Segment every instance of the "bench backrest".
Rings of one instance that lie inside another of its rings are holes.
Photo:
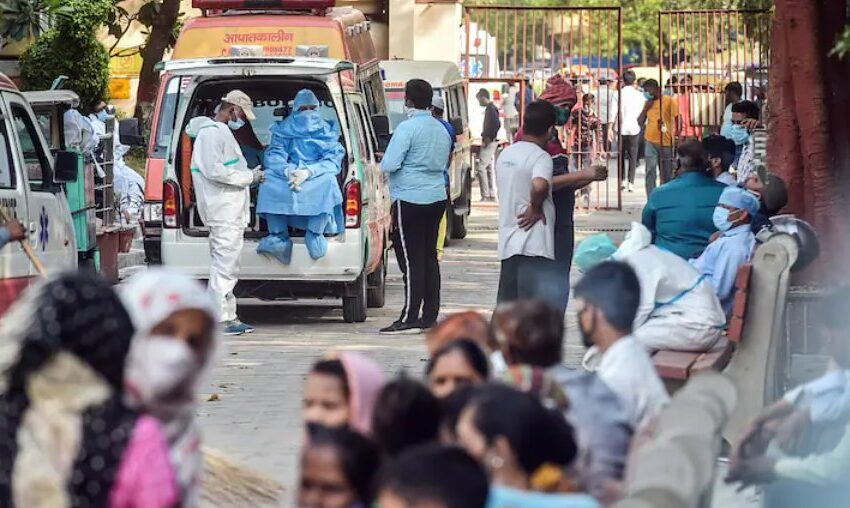
[[[728,325],[728,338],[731,342],[740,343],[743,335],[743,330],[748,300],[750,282],[752,271],[752,263],[746,263],[740,267],[737,273],[735,284],[736,289],[731,316]]]

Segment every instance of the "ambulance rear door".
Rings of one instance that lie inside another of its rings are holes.
[[[12,156],[17,158],[17,164],[25,174],[22,183],[27,194],[27,220],[21,219],[28,227],[30,236],[29,242],[50,274],[75,267],[77,258],[75,239],[70,211],[61,185],[54,183],[53,172],[53,160],[38,123],[30,107],[21,95],[13,93],[4,93],[5,99],[7,125],[12,127]],[[34,267],[30,272],[35,273]]]
[[[13,131],[11,119],[8,113],[8,108],[5,100],[0,102],[3,115],[0,121],[0,204],[8,215],[12,215],[27,227],[29,221],[26,192],[26,181],[16,160],[14,148],[16,142],[14,135],[9,136]],[[30,282],[31,274],[30,262],[17,242],[10,242],[0,250],[0,315],[4,312]],[[5,98],[15,94],[3,90],[0,94]]]

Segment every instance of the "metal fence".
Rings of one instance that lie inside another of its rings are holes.
[[[743,98],[763,104],[766,96],[767,76],[769,64],[769,37],[771,14],[768,10],[702,10],[680,11],[659,11],[658,18],[658,45],[659,81],[665,92],[677,98],[682,122],[681,137],[702,137],[707,129],[715,131],[721,126],[726,105],[724,88],[728,83],[737,82],[743,86]]]
[[[619,136],[618,116],[619,100],[618,79],[622,70],[622,9],[618,7],[529,7],[486,5],[467,5],[464,9],[464,22],[461,64],[462,71],[474,86],[470,86],[470,99],[474,96],[475,88],[489,85],[499,91],[497,104],[504,115],[505,137],[511,139],[519,122],[513,123],[514,114],[521,121],[522,111],[527,100],[523,87],[509,86],[508,81],[520,79],[528,83],[528,88],[537,96],[544,91],[547,80],[558,73],[573,85],[577,93],[577,106],[570,110],[568,124],[558,132],[569,155],[571,171],[576,171],[594,164],[605,164],[609,169],[609,179],[594,184],[578,196],[578,206],[605,209],[618,209],[622,206],[620,161],[617,140]],[[584,98],[593,95],[592,101],[583,110]]]

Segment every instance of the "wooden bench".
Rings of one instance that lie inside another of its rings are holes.
[[[731,359],[737,345],[741,342],[748,301],[749,289],[752,270],[752,263],[746,263],[740,267],[737,273],[735,284],[736,291],[731,315],[723,343],[706,352],[689,352],[669,350],[661,350],[656,352],[652,359],[659,374],[669,384],[678,384],[687,380],[692,376],[700,372],[708,370],[722,371]]]

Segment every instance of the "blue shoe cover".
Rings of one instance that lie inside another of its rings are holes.
[[[327,254],[328,243],[324,235],[317,234],[310,231],[305,231],[305,244],[310,255],[314,261],[323,257]]]
[[[293,246],[291,240],[283,240],[277,236],[269,235],[261,240],[257,248],[257,253],[275,258],[281,263],[285,265],[290,265]]]

